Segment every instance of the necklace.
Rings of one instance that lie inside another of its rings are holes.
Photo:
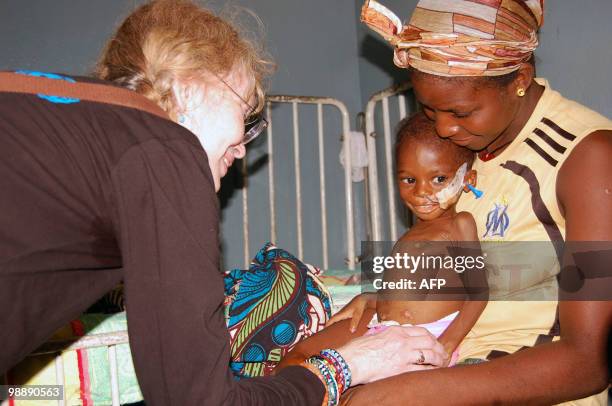
[[[486,162],[496,157],[496,152],[512,143],[514,140],[514,138],[491,151],[487,151],[486,149],[479,152],[478,155],[479,159]]]

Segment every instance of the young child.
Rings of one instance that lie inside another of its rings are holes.
[[[396,163],[399,194],[404,203],[414,214],[418,220],[396,243],[390,256],[404,255],[452,258],[468,255],[474,257],[480,254],[476,224],[468,212],[456,212],[455,206],[462,192],[469,191],[467,184],[473,187],[476,183],[476,172],[470,169],[474,156],[473,152],[437,135],[433,123],[420,112],[399,123],[396,144]],[[356,330],[349,331],[350,320],[343,320],[327,327],[320,332],[298,344],[282,361],[278,368],[296,364],[324,348],[335,348],[356,337],[365,334],[374,334],[390,325],[419,325],[425,327],[436,336],[448,352],[451,365],[457,358],[457,347],[473,326],[486,305],[486,279],[484,267],[472,262],[473,268],[460,271],[439,266],[435,269],[419,270],[413,273],[402,269],[392,268],[384,270],[383,281],[387,283],[413,280],[417,287],[422,286],[416,281],[426,279],[444,279],[447,290],[399,289],[382,289],[378,291],[375,310],[378,322],[371,324],[374,309],[366,309]],[[452,294],[447,293],[450,286]]]

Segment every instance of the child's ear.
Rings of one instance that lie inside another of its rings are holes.
[[[476,170],[470,169],[466,174],[464,178],[464,180],[466,184],[463,188],[464,192],[468,192],[470,191],[468,187],[467,188],[467,183],[474,187],[478,186],[477,185],[477,174]]]

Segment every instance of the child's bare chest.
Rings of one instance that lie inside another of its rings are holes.
[[[420,241],[452,241],[452,235],[453,219],[439,219],[441,220],[416,223],[404,236],[401,240]]]

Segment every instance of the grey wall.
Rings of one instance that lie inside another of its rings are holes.
[[[612,64],[612,25],[610,21],[612,14],[612,1],[606,0],[557,0],[547,2],[547,8],[545,12],[545,22],[540,35],[540,46],[536,52],[538,75],[547,78],[553,87],[560,91],[564,96],[580,102],[606,116],[612,118],[612,79],[610,75]]]
[[[271,93],[329,96],[344,101],[352,116],[363,109],[371,93],[406,79],[403,71],[392,66],[392,50],[358,21],[362,0],[235,0],[233,4],[252,8],[266,25],[268,48],[279,67],[271,83]],[[90,72],[105,41],[120,21],[141,0],[0,0],[0,69],[23,68],[80,74]],[[556,0],[547,3],[546,21],[541,34],[541,46],[537,53],[538,71],[565,95],[612,117],[612,82],[608,77],[612,60],[612,25],[608,21],[612,15],[612,3],[608,0]],[[326,173],[331,215],[330,239],[334,242],[332,267],[342,267],[346,240],[343,207],[337,196],[344,190],[337,157],[340,150],[340,127],[336,113],[330,110],[330,118],[326,119],[326,129],[329,165]],[[253,219],[250,230],[254,242],[249,249],[253,253],[269,236],[267,209],[267,157],[265,140],[258,140],[250,148],[248,164],[252,173],[248,180]],[[221,195],[224,206],[223,230],[226,267],[239,266],[243,264],[241,205],[242,180],[233,172],[225,180]],[[299,160],[303,174],[311,175],[304,185],[304,210],[307,216],[305,229],[314,236],[318,235],[319,209],[309,196],[318,193],[318,161],[310,156],[316,152],[314,110],[306,110],[302,113],[300,148],[310,154]],[[295,252],[296,240],[293,213],[295,201],[292,190],[278,190],[279,218],[279,244]],[[286,118],[280,118],[274,134],[283,146],[276,152],[280,159],[275,172],[279,178],[289,179],[293,170],[291,128]],[[385,4],[403,18],[408,18],[417,0],[384,0]],[[321,263],[318,237],[307,237],[304,257],[315,263]],[[356,185],[357,218],[364,219],[361,185]],[[208,2],[213,9],[220,9],[227,3],[219,0]],[[272,112],[276,118],[290,113],[280,108]],[[366,237],[362,221],[358,229],[358,239]]]
[[[98,55],[105,41],[111,34],[120,21],[122,16],[142,1],[128,0],[89,0],[85,1],[73,0],[1,0],[0,5],[0,69],[23,68],[75,74],[86,74],[92,70]]]
[[[266,26],[269,51],[278,65],[277,70],[271,81],[270,93],[332,97],[345,103],[352,117],[361,109],[361,97],[359,91],[359,79],[356,14],[352,0],[331,1],[327,0],[302,1],[254,0],[244,0],[234,3],[250,8],[258,14]],[[275,163],[274,172],[278,184],[289,185],[283,188],[276,187],[277,231],[277,244],[297,255],[296,221],[295,217],[296,199],[292,179],[294,175],[293,141],[289,106],[276,108],[273,112],[275,148]],[[320,225],[318,164],[316,136],[316,117],[314,108],[300,109],[300,166],[303,178],[301,203],[304,215],[304,260],[321,265]],[[344,209],[340,195],[345,191],[339,162],[341,127],[338,110],[329,107],[325,112],[326,158],[326,189],[329,197],[327,207],[330,225],[328,231],[331,244],[330,268],[345,267],[346,239]],[[249,252],[254,253],[269,237],[268,188],[267,181],[269,165],[264,164],[251,171],[249,178],[250,243]],[[223,219],[225,264],[229,267],[243,263],[242,242],[237,231],[242,232],[242,190],[226,182],[222,194],[225,205]],[[250,166],[268,159],[266,140],[259,140],[250,147],[248,161]],[[363,220],[363,193],[360,185],[355,185],[356,218]],[[362,236],[364,221],[359,221],[357,229],[358,236]]]
[[[352,0],[287,0],[242,0],[234,2],[256,11],[266,25],[268,41],[268,48],[278,65],[278,69],[272,80],[271,92],[276,93],[334,97],[343,101],[354,114],[361,109],[361,101],[358,94],[359,72],[355,63],[357,56],[357,27],[354,23],[357,17]]]

